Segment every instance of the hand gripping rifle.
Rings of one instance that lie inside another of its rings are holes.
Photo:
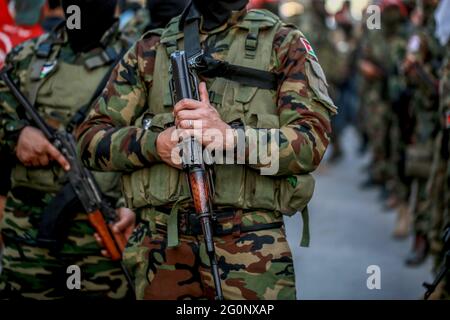
[[[124,236],[113,232],[111,228],[118,218],[116,212],[104,198],[100,189],[91,172],[83,166],[77,155],[76,144],[73,135],[65,131],[59,131],[55,130],[48,125],[12,80],[9,75],[10,68],[6,68],[0,72],[0,77],[23,108],[29,121],[44,134],[44,135],[61,153],[66,158],[70,165],[70,169],[67,175],[69,183],[88,216],[90,222],[101,238],[105,247],[113,261],[117,261],[121,260],[123,251],[127,242]],[[121,267],[131,287],[134,287],[130,276],[124,265],[121,262]],[[52,239],[38,239],[42,243],[55,241]]]
[[[443,259],[444,261],[438,272],[435,279],[432,284],[424,283],[423,284],[423,285],[427,290],[424,296],[424,299],[427,300],[436,289],[440,282],[443,280],[450,269],[450,226],[445,230],[444,235],[444,255]]]
[[[185,170],[194,206],[202,227],[206,250],[211,266],[211,271],[215,287],[215,300],[223,300],[223,293],[222,291],[213,237],[212,224],[214,217],[214,213],[212,207],[212,198],[214,194],[213,185],[211,178],[211,174],[203,161],[203,148],[199,141],[193,137],[182,140],[182,159],[183,169]],[[195,62],[189,62],[184,51],[177,51],[170,55],[171,64],[172,80],[170,84],[174,104],[183,99],[190,99],[199,100],[199,92],[198,79],[193,67]]]

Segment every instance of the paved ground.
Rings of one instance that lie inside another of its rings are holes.
[[[403,260],[411,245],[411,239],[399,242],[392,239],[391,235],[396,215],[392,212],[384,212],[378,200],[378,190],[361,191],[358,186],[365,177],[363,173],[364,166],[368,161],[367,157],[360,158],[356,152],[357,142],[353,129],[348,129],[344,137],[346,154],[346,158],[334,167],[322,168],[316,176],[316,193],[310,206],[311,248],[299,248],[301,219],[298,215],[286,221],[289,242],[294,255],[297,278],[297,289],[300,299],[419,299],[424,291],[421,285],[424,280],[431,280],[431,260],[419,268],[412,269],[404,267]],[[381,275],[381,290],[368,290],[367,285],[367,268],[372,265],[380,266]]]

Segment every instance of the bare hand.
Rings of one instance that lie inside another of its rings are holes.
[[[179,149],[178,145],[179,141],[179,134],[178,136],[179,131],[175,127],[171,127],[159,134],[156,142],[156,146],[158,154],[162,161],[171,166],[178,169],[182,168],[181,164],[181,160],[179,154]]]
[[[127,241],[132,233],[135,227],[136,216],[134,212],[130,209],[126,208],[120,208],[116,210],[119,220],[113,225],[112,230],[115,234],[123,235]],[[102,240],[98,233],[95,233],[94,236],[98,244],[102,247],[105,247]],[[101,254],[109,259],[110,255],[106,249],[101,250]]]
[[[54,160],[58,162],[65,171],[70,170],[70,164],[64,157],[45,137],[41,131],[31,126],[26,126],[20,133],[16,150],[16,155],[20,162],[27,166],[44,167],[48,165],[50,161]]]
[[[365,77],[370,80],[380,79],[382,76],[382,71],[376,65],[371,62],[367,60],[362,60],[359,65],[359,68],[363,75]]]
[[[225,149],[234,148],[234,139],[231,128],[229,125],[222,120],[217,110],[210,104],[209,97],[205,83],[201,82],[199,87],[200,95],[200,101],[188,99],[182,100],[175,105],[174,110],[175,123],[178,128],[188,130],[182,134],[186,134],[197,136],[199,131],[201,136],[201,141],[204,146],[207,146],[212,143]]]

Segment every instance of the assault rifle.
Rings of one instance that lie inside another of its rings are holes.
[[[94,177],[90,171],[84,167],[77,155],[76,143],[72,134],[66,131],[56,130],[50,127],[39,114],[30,102],[24,95],[9,76],[9,72],[11,68],[4,68],[0,73],[0,78],[6,85],[24,110],[29,121],[44,134],[44,135],[61,153],[66,158],[70,165],[70,169],[67,173],[67,179],[75,194],[85,211],[88,215],[89,221],[101,238],[105,247],[113,261],[120,261],[127,241],[124,236],[113,232],[111,228],[118,218],[115,210],[105,199]],[[37,240],[42,244],[47,242],[49,245],[56,240],[51,237],[42,237]],[[125,266],[121,263],[121,267],[130,285],[134,287],[130,276]]]
[[[182,142],[182,159],[183,169],[185,170],[195,210],[201,224],[207,253],[211,266],[211,272],[213,277],[215,288],[215,300],[223,300],[223,296],[214,244],[212,226],[212,222],[215,217],[212,206],[212,198],[214,194],[211,172],[208,169],[203,158],[203,148],[199,141],[194,137],[184,138]],[[185,51],[177,51],[170,55],[172,79],[170,86],[174,104],[183,99],[190,99],[199,100],[199,83],[198,78],[193,67],[195,62],[188,61]]]

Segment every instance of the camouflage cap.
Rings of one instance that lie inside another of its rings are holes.
[[[39,19],[41,14],[41,10],[46,0],[15,0],[15,21],[17,25],[33,25],[39,22]]]

